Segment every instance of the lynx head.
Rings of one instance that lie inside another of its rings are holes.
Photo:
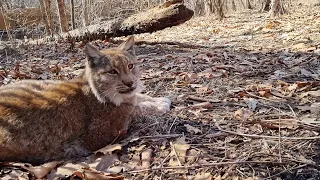
[[[100,51],[92,45],[87,44],[84,50],[87,57],[86,71],[85,75],[88,80],[90,88],[98,100],[103,103],[109,101],[113,103],[118,106],[126,99],[132,97],[136,93],[141,91],[141,83],[139,77],[139,69],[134,50],[134,39],[132,35],[123,43],[119,46],[115,48],[106,49]]]

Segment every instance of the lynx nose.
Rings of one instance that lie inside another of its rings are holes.
[[[134,82],[132,81],[123,81],[123,85],[124,83],[127,87],[131,88]]]

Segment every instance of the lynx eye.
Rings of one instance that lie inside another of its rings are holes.
[[[107,72],[107,73],[115,75],[118,74],[117,70],[113,69]]]
[[[134,65],[132,64],[128,64],[128,67],[130,70],[134,68]]]

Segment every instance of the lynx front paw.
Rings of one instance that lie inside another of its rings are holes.
[[[164,97],[160,97],[158,98],[153,98],[154,103],[155,102],[154,106],[157,107],[157,108],[160,113],[164,113],[170,111],[171,102],[169,98]]]
[[[153,98],[147,101],[146,101],[139,103],[139,107],[142,112],[143,115],[162,114],[165,113],[171,110],[170,109],[171,102],[168,98],[162,97],[158,98]]]

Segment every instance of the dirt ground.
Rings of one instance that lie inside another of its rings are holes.
[[[128,137],[117,144],[108,146],[97,153],[82,160],[31,167],[20,163],[2,163],[1,173],[2,179],[18,178],[31,179],[37,177],[39,171],[46,174],[45,178],[78,179],[205,179],[248,179],[284,179],[289,180],[320,179],[319,119],[320,111],[320,4],[313,5],[299,4],[291,9],[289,14],[276,19],[266,18],[266,14],[255,11],[245,11],[230,15],[220,22],[213,17],[195,18],[181,25],[149,34],[136,35],[137,45],[136,52],[141,63],[142,79],[145,86],[144,93],[154,96],[166,96],[172,100],[172,111],[166,115],[150,117],[132,123]],[[25,78],[42,79],[69,79],[78,75],[83,71],[85,59],[80,42],[71,52],[67,43],[48,43],[35,45],[23,45],[14,52],[2,53],[0,64],[0,83],[6,84]],[[108,41],[94,41],[95,45],[103,48],[116,45]],[[111,41],[122,41],[125,37]]]

